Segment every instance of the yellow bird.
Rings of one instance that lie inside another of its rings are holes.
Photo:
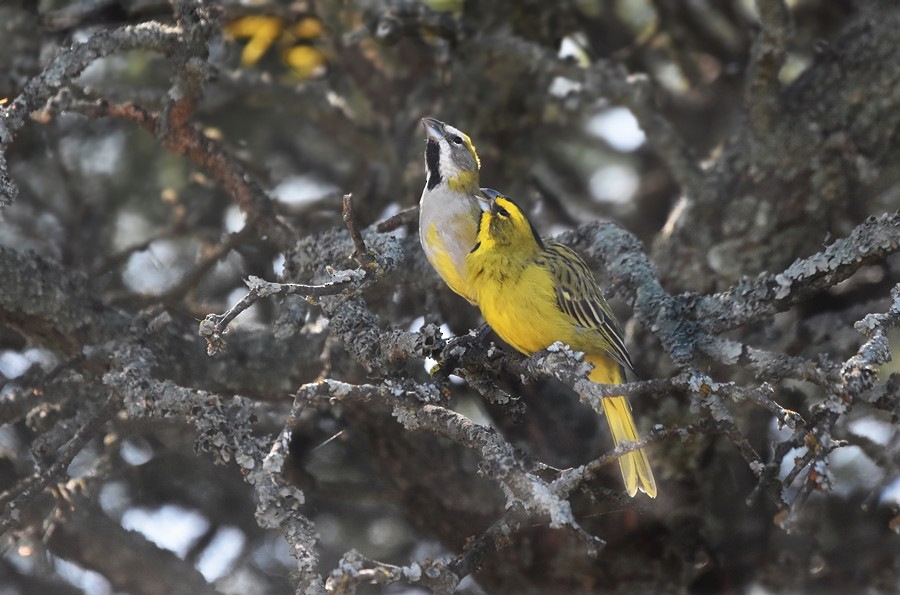
[[[624,382],[624,369],[633,367],[622,338],[622,333],[590,270],[577,253],[560,244],[543,242],[524,212],[511,200],[490,189],[480,189],[489,201],[481,201],[483,210],[474,247],[466,258],[467,285],[487,322],[503,340],[524,354],[532,354],[560,341],[585,354],[585,359],[595,366],[588,379],[598,383],[616,384]],[[657,497],[656,484],[645,452],[641,449],[626,454],[618,459],[628,495],[634,496],[639,489],[652,497]],[[614,441],[637,441],[639,437],[626,397],[603,398],[602,404]]]

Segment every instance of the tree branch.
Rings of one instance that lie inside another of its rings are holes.
[[[0,495],[0,505],[5,511],[0,518],[0,536],[17,523],[23,511],[36,496],[40,494],[53,482],[60,482],[65,476],[67,470],[75,456],[81,452],[85,445],[98,434],[106,422],[116,411],[119,400],[111,395],[86,424],[78,429],[54,463],[48,468],[35,473]]]
[[[299,295],[309,298],[317,298],[342,293],[365,278],[365,272],[361,270],[332,271],[334,281],[322,285],[284,284],[268,282],[252,275],[245,282],[250,290],[239,302],[222,315],[208,314],[200,324],[199,333],[207,342],[209,356],[220,353],[225,347],[224,335],[228,326],[239,314],[247,309],[260,299],[280,295]]]
[[[858,226],[845,238],[835,241],[819,253],[796,261],[782,273],[761,275],[753,280],[741,280],[724,292],[698,298],[693,315],[708,332],[717,333],[737,327],[784,310],[848,278],[865,265],[900,251],[900,214],[895,213],[869,218]]]

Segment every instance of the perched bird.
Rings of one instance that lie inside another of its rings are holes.
[[[465,266],[466,256],[476,241],[477,226],[481,213],[478,197],[480,161],[469,136],[451,126],[432,118],[424,118],[422,122],[426,132],[426,184],[420,200],[419,227],[420,241],[428,260],[448,286],[456,293],[475,303],[475,298],[468,289],[465,280]]]
[[[622,338],[622,333],[590,270],[577,253],[560,244],[543,242],[524,212],[511,200],[490,189],[481,189],[489,201],[481,201],[484,211],[481,216],[476,241],[467,258],[467,286],[487,322],[502,339],[524,354],[531,354],[560,341],[585,354],[585,359],[595,366],[588,379],[598,383],[617,384],[624,381],[624,367],[633,367]],[[633,497],[639,489],[654,498],[658,492],[646,454],[641,449],[619,457],[619,463],[628,494]],[[608,397],[601,401],[615,443],[638,440],[639,436],[626,397]]]

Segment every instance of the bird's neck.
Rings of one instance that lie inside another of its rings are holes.
[[[487,234],[481,233],[476,247],[469,258],[480,267],[488,271],[503,271],[504,275],[516,275],[530,263],[535,255],[535,251],[528,246],[512,244],[502,241],[498,241]]]
[[[447,179],[447,183],[448,187],[451,191],[469,194],[471,195],[477,193],[479,189],[479,176],[477,171],[461,171],[455,176]]]

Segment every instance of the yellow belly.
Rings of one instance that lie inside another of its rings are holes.
[[[555,292],[552,281],[547,272],[531,266],[519,275],[512,274],[505,278],[499,277],[492,280],[484,279],[477,287],[477,301],[486,321],[502,339],[522,353],[530,354],[545,348],[557,340],[571,344],[573,337],[572,326],[556,306]],[[498,263],[497,271],[511,270],[503,263]]]
[[[443,190],[430,191],[426,189],[420,202],[420,214],[419,229],[420,241],[429,262],[446,284],[456,293],[475,303],[475,295],[466,282],[466,257],[476,243],[477,224],[481,211],[475,198],[468,194]]]
[[[448,238],[446,233],[442,235],[437,226],[433,224],[428,227],[423,244],[426,255],[430,263],[451,290],[473,303],[476,303],[473,292],[469,290],[466,284],[464,274],[464,260],[461,265],[454,256],[461,250],[454,244],[460,244],[466,241],[454,236]],[[474,238],[471,242],[474,246]]]

